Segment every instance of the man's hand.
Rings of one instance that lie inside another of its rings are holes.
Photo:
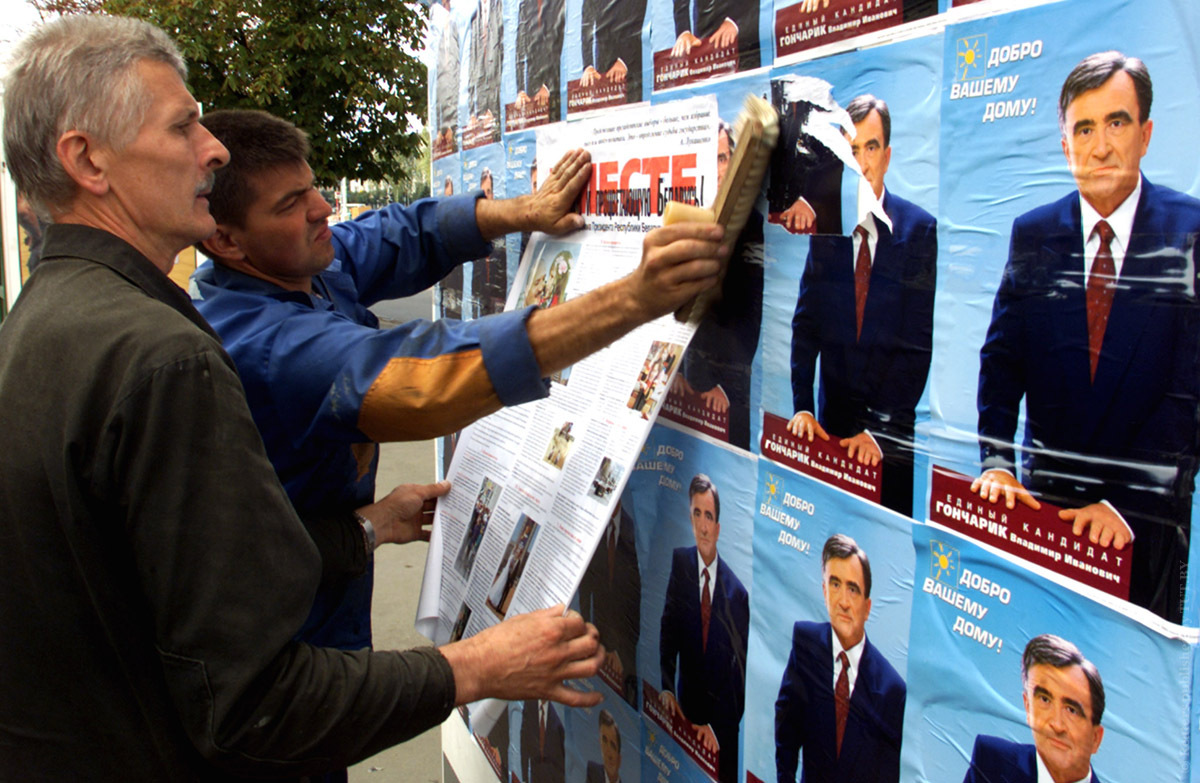
[[[816,213],[804,198],[799,198],[792,205],[780,214],[780,223],[789,231],[796,234],[811,233],[815,227]]]
[[[519,91],[516,97],[515,104],[518,108],[522,108],[530,102],[529,96],[523,91]]]
[[[477,226],[484,239],[489,240],[514,232],[542,231],[556,236],[584,227],[582,216],[572,211],[580,192],[591,176],[590,154],[581,148],[567,152],[553,167],[549,176],[540,183],[536,193],[503,200],[477,199],[475,209]]]
[[[800,11],[804,13],[811,13],[817,10],[818,6],[822,4],[822,0],[803,0],[800,4]],[[828,8],[829,4],[829,0],[823,0],[823,8]]]
[[[370,520],[375,530],[377,544],[392,543],[402,544],[414,541],[429,541],[436,500],[449,492],[451,486],[448,480],[425,485],[407,484],[397,486],[384,498],[375,503],[358,509],[358,513]]]
[[[567,687],[563,680],[593,677],[598,671],[606,655],[596,628],[572,610],[563,616],[564,604],[512,617],[469,638],[439,648],[453,669],[456,687],[456,704],[461,705],[489,697],[511,700],[539,698],[552,700],[571,706],[595,706],[603,699],[600,691],[584,692]]]
[[[738,27],[732,20],[726,18],[717,29],[709,38],[715,48],[726,48],[733,45],[737,41]]]
[[[622,83],[626,81],[628,68],[622,58],[618,58],[605,74],[610,83]]]
[[[679,35],[677,40],[672,49],[671,57],[682,57],[688,55],[693,47],[700,45],[702,40],[694,35],[689,31],[685,31]]]
[[[641,313],[640,321],[645,322],[674,311],[704,291],[718,284],[729,253],[729,246],[721,243],[724,238],[724,228],[718,224],[685,222],[658,228],[648,233],[644,239],[642,261],[635,271],[618,282],[628,287],[631,300]]]
[[[814,435],[827,442],[831,438],[811,413],[801,412],[794,415],[787,425],[787,430],[798,438],[813,441]]]
[[[699,741],[707,750],[715,752],[719,750],[719,745],[714,732],[710,725],[704,725],[700,726],[695,726],[696,734]]]
[[[1093,503],[1081,508],[1060,510],[1058,516],[1064,521],[1073,523],[1073,535],[1080,536],[1085,528],[1089,529],[1089,540],[1093,543],[1105,547],[1112,545],[1116,550],[1122,550],[1133,538],[1133,532],[1124,519],[1109,506],[1103,503]]]
[[[882,456],[881,449],[866,431],[852,437],[839,440],[839,446],[848,449],[848,458],[857,460],[860,464],[876,466],[880,463]]]
[[[729,406],[729,399],[719,385],[707,391],[700,394],[700,398],[704,403],[706,407],[718,413],[722,413],[728,410]]]
[[[611,650],[606,653],[605,665],[614,675],[618,682],[623,682],[625,673],[623,664],[619,655],[616,650]]]
[[[659,694],[659,699],[660,705],[668,714],[675,715],[682,715],[682,710],[672,692],[663,690]]]
[[[533,100],[541,104],[548,104],[549,98],[549,89],[544,83],[533,97]]]
[[[1041,504],[1033,496],[1016,478],[1006,471],[997,469],[992,469],[986,471],[972,483],[970,490],[989,502],[996,503],[1003,494],[1007,509],[1013,509],[1017,500],[1034,510],[1040,510]]]
[[[580,80],[580,87],[587,87],[601,80],[602,76],[594,66],[589,65],[585,68]]]
[[[673,386],[680,394],[687,395],[695,394],[696,393],[694,389],[681,372],[677,374],[673,382]]]

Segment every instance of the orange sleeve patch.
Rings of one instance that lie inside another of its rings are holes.
[[[481,351],[475,350],[430,358],[398,357],[391,359],[365,395],[359,414],[358,428],[374,441],[381,442],[430,439],[451,433],[484,416],[499,410],[502,406],[485,369]]]

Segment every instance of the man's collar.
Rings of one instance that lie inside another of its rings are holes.
[[[1037,783],[1055,783],[1054,779],[1045,764],[1039,753],[1037,753],[1036,748],[1034,754],[1036,762]],[[1084,777],[1072,783],[1089,783],[1093,776],[1092,770],[1089,764],[1089,770]]]
[[[1102,219],[1106,220],[1120,244],[1120,248],[1128,248],[1132,233],[1132,227],[1143,188],[1144,180],[1139,172],[1138,182],[1135,188],[1117,208],[1107,218],[1103,218],[1093,206],[1080,193],[1079,198],[1081,213],[1081,225],[1085,242],[1091,237],[1097,223]]]
[[[272,282],[240,271],[214,261],[199,266],[193,276],[195,282],[206,283],[224,290],[270,297],[276,299],[306,303],[313,307],[313,297],[305,293],[286,289]]]

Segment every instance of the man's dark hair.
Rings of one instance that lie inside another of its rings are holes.
[[[850,557],[857,557],[862,567],[864,584],[862,586],[865,598],[870,598],[872,580],[869,559],[866,553],[851,537],[839,533],[832,536],[825,542],[822,552],[822,568],[826,565],[830,559],[846,559]]]
[[[730,153],[732,154],[736,147],[733,131],[733,127],[728,123],[724,121],[719,121],[718,128],[718,136],[723,132],[727,137],[729,144]]]
[[[1051,634],[1043,634],[1030,639],[1023,653],[1021,674],[1023,687],[1027,687],[1028,672],[1033,665],[1048,665],[1060,669],[1072,666],[1079,666],[1087,679],[1092,703],[1090,719],[1093,725],[1100,725],[1105,707],[1105,693],[1102,679],[1095,665],[1083,656],[1079,649],[1071,642]]]
[[[1137,97],[1139,112],[1138,122],[1143,123],[1149,118],[1153,93],[1151,78],[1143,61],[1135,57],[1128,57],[1116,50],[1092,54],[1077,64],[1064,81],[1058,104],[1058,118],[1060,129],[1065,133],[1065,118],[1068,107],[1080,94],[1100,87],[1119,71],[1127,73],[1133,81]]]
[[[720,505],[719,494],[717,489],[710,478],[706,475],[701,473],[694,476],[690,484],[688,496],[690,501],[693,496],[707,492],[711,492],[714,503],[714,519],[719,525]]]
[[[620,729],[615,720],[614,716],[606,709],[601,709],[599,713],[598,722],[599,727],[602,731],[605,727],[609,727],[616,731],[618,747],[620,747],[621,737]]]
[[[310,149],[307,134],[288,121],[258,110],[219,110],[203,115],[201,122],[230,152],[230,163],[216,172],[214,186],[209,199],[210,212],[217,223],[243,227],[248,208],[256,197],[251,180],[257,174],[281,166],[307,162]]]
[[[481,188],[484,180],[488,180],[492,181],[494,187],[494,180],[493,175],[490,168],[484,168],[481,173],[480,178],[480,184]]]
[[[847,105],[846,110],[855,124],[864,121],[872,110],[878,111],[882,125],[884,149],[890,146],[891,121],[888,107],[885,101],[870,94],[863,94],[855,98]]]

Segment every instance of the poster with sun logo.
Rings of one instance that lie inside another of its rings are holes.
[[[746,780],[793,780],[800,769],[808,779],[854,781],[898,780],[909,652],[909,609],[912,598],[913,562],[910,519],[828,484],[764,460],[759,465],[754,525],[755,593],[752,602],[745,741]],[[840,754],[834,746],[836,653],[844,650],[853,657],[858,670]]]
[[[1035,573],[948,530],[931,525],[917,525],[912,532],[915,561],[908,666],[909,697],[905,718],[901,780],[940,781],[1036,780],[1034,754],[1056,773],[1094,781],[1185,781],[1187,772],[1189,688],[1177,684],[1191,677],[1191,649],[1196,633],[1164,623],[1139,623],[1118,610],[1076,594],[1045,572]],[[1028,762],[1029,778],[1019,771]]]

